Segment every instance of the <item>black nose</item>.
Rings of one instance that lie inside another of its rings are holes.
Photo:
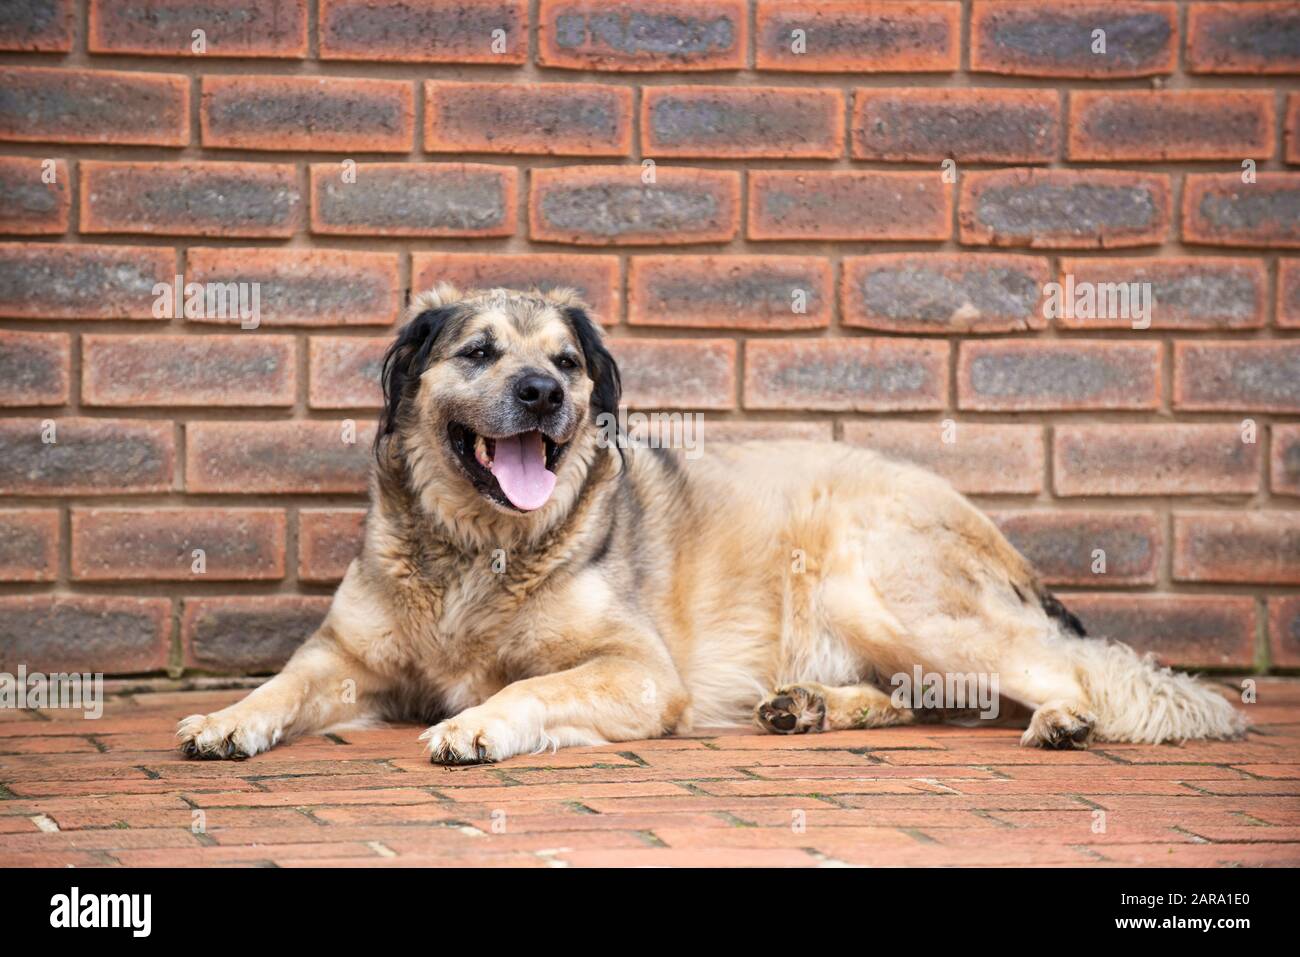
[[[549,376],[540,374],[532,374],[522,377],[515,385],[515,395],[520,404],[529,411],[540,416],[552,412],[562,404],[564,395],[562,386],[557,380]]]

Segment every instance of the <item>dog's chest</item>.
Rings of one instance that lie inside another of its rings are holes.
[[[512,678],[507,665],[528,597],[511,590],[508,579],[490,569],[486,571],[464,564],[437,582],[423,581],[406,605],[402,631],[406,632],[408,655],[402,670],[423,674],[426,681],[443,686],[457,698],[472,697],[471,689],[486,689],[488,694]]]

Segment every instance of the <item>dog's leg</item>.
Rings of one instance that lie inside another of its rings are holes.
[[[961,664],[974,666],[952,669],[981,672],[997,677],[999,694],[1018,702],[1033,712],[1020,744],[1056,749],[1086,749],[1097,720],[1077,666],[1067,652],[1067,641],[1055,635],[1053,623],[1033,608],[1008,612],[985,608],[979,617],[946,625],[950,642],[964,650]]]
[[[997,643],[999,657],[993,670],[998,676],[1000,693],[1032,709],[1033,713],[1028,726],[1021,739],[1021,745],[1060,749],[1086,749],[1096,722],[1086,691],[1080,682],[1076,667],[1067,655],[1063,645],[1044,636],[1051,624],[1044,622],[1035,633],[1009,628]]]
[[[755,718],[759,725],[769,732],[783,734],[881,727],[911,723],[915,717],[910,709],[896,706],[889,695],[874,686],[858,685],[843,687],[829,687],[813,682],[802,682],[778,688],[755,708]]]
[[[568,670],[514,682],[484,702],[432,727],[421,735],[434,764],[470,764],[502,760],[514,755],[574,745],[585,745],[655,737],[672,730],[685,708],[687,699],[680,680],[665,657],[663,662],[612,655],[596,658]]]
[[[932,614],[907,627],[871,592],[836,581],[824,588],[828,613],[837,630],[878,674],[909,673],[915,665],[943,673],[997,676],[998,692],[1034,711],[1020,743],[1051,748],[1086,748],[1096,721],[1085,689],[1062,640],[1052,637],[1055,626],[1040,609],[1027,606],[1016,608],[985,600],[973,600],[966,605],[972,614],[958,618],[945,614]]]
[[[265,751],[292,735],[315,732],[364,715],[373,694],[384,686],[377,676],[343,648],[328,622],[294,653],[282,672],[234,705],[209,715],[195,714],[180,721],[177,733],[182,751],[189,757],[239,759]]]

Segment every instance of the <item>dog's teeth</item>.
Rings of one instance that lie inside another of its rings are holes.
[[[475,457],[479,464],[486,468],[490,468],[492,464],[492,459],[488,452],[486,442],[483,436],[478,435],[475,441]]]

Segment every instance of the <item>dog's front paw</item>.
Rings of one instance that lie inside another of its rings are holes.
[[[223,711],[208,715],[196,714],[179,721],[177,729],[180,750],[186,757],[200,759],[220,759],[241,760],[268,749],[279,736],[270,733],[265,729],[259,729],[241,723],[236,716]]]
[[[510,733],[501,722],[486,721],[475,717],[472,709],[454,718],[442,721],[426,730],[419,738],[426,743],[431,763],[442,765],[463,765],[489,763],[501,760],[519,752],[509,747]]]
[[[1048,703],[1035,710],[1028,727],[1021,739],[1021,746],[1039,746],[1049,749],[1086,749],[1090,740],[1096,720],[1094,715],[1073,705],[1058,703]]]

